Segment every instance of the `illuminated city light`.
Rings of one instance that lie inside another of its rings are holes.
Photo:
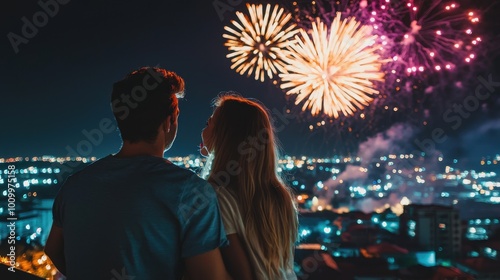
[[[411,204],[411,202],[406,196],[402,198],[400,202],[401,205],[405,206]]]

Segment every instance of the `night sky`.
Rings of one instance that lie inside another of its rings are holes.
[[[160,66],[176,72],[184,78],[186,83],[186,98],[180,104],[181,111],[178,137],[168,156],[197,154],[201,130],[212,111],[211,100],[221,91],[234,90],[245,96],[259,99],[270,109],[282,111],[289,106],[284,93],[270,83],[262,83],[238,74],[230,69],[230,62],[225,56],[227,52],[222,36],[223,28],[234,15],[230,12],[219,15],[209,0],[203,1],[67,1],[60,0],[59,11],[26,42],[19,44],[17,55],[6,34],[10,32],[22,35],[23,16],[32,21],[33,15],[42,9],[36,1],[13,1],[3,7],[0,13],[1,22],[0,59],[2,66],[0,70],[2,131],[0,141],[0,157],[47,155],[66,156],[68,147],[75,148],[80,141],[86,139],[81,130],[96,130],[103,119],[113,119],[109,103],[112,84],[121,79],[129,72],[143,66]],[[484,141],[480,152],[494,154],[500,152],[497,145],[500,128],[498,114],[489,113],[472,116],[446,145],[460,151],[468,141]],[[331,145],[308,133],[308,123],[291,119],[278,136],[283,144],[284,152],[291,155],[314,154],[329,154],[333,149]],[[119,132],[103,133],[102,143],[94,144],[90,155],[100,157],[118,151],[120,144]],[[483,126],[484,137],[479,137],[473,132]],[[484,73],[498,73],[497,67],[485,69]],[[243,2],[235,7],[241,11],[244,7]],[[236,3],[241,1],[221,1],[225,3]],[[500,75],[494,75],[494,80],[500,80]],[[498,55],[491,60],[498,61]]]

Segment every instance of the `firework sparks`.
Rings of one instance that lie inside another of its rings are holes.
[[[481,37],[474,36],[473,31],[476,24],[480,21],[479,16],[475,12],[462,9],[458,3],[451,2],[446,4],[439,0],[428,1],[410,0],[404,1],[404,7],[399,7],[395,3],[394,11],[401,18],[405,18],[410,20],[400,20],[399,34],[390,35],[396,43],[392,49],[394,65],[401,68],[394,71],[404,71],[408,75],[415,75],[420,72],[436,72],[453,70],[462,65],[470,63],[476,58],[475,48],[481,41]]]
[[[228,41],[224,44],[230,52],[227,56],[232,62],[231,68],[242,75],[246,73],[250,77],[254,72],[254,78],[263,82],[266,76],[271,79],[280,72],[284,72],[284,64],[282,54],[282,50],[292,43],[290,39],[294,37],[298,31],[295,24],[289,24],[293,15],[283,12],[285,11],[276,4],[271,12],[271,6],[269,3],[264,10],[262,5],[254,5],[247,4],[248,16],[240,12],[235,13],[240,21],[231,21],[233,27],[225,26],[224,29],[228,32],[222,35]]]
[[[331,24],[329,33],[327,26],[319,20],[312,24],[311,37],[301,28],[300,36],[296,36],[296,43],[289,46],[286,58],[286,72],[279,75],[282,81],[281,88],[288,89],[287,95],[297,95],[295,102],[296,106],[304,101],[302,110],[310,109],[313,116],[323,113],[331,117],[338,118],[341,113],[346,116],[351,115],[356,111],[365,107],[373,100],[372,95],[379,94],[372,81],[382,81],[384,76],[381,70],[381,64],[375,43],[376,36],[371,35],[371,28],[367,26],[362,26],[354,19],[342,20],[339,12]]]

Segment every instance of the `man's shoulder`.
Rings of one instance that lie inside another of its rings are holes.
[[[98,159],[97,161],[92,162],[87,165],[83,167],[78,170],[74,171],[73,173],[69,174],[65,181],[68,182],[68,181],[72,181],[76,178],[80,177],[83,174],[85,174],[89,172],[93,172],[91,171],[95,169],[96,165],[97,166],[102,162],[106,160],[107,157],[103,157],[105,158]]]
[[[193,184],[197,185],[200,184],[204,184],[206,181],[198,176],[194,171],[175,164],[167,160],[163,160],[165,161],[159,163],[155,168],[152,168],[151,172],[158,175],[158,179],[162,180],[175,181],[182,181],[189,184]]]

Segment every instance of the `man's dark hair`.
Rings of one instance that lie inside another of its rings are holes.
[[[122,80],[117,82],[113,85],[113,89],[111,97],[111,105],[122,139],[132,142],[144,141],[151,142],[157,137],[159,127],[166,119],[170,115],[174,114],[178,109],[178,98],[184,97],[184,80],[174,72],[156,67],[143,67],[130,73]]]

